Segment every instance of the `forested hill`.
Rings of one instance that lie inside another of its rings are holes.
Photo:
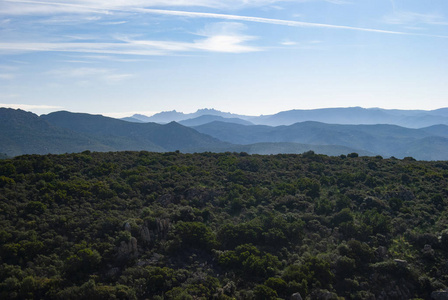
[[[41,116],[20,110],[0,108],[0,152],[12,156],[24,154],[43,154],[52,153],[56,154],[63,153],[80,152],[85,150],[98,151],[144,150],[161,152],[179,150],[187,152],[200,148],[205,148],[209,151],[218,148],[226,147],[230,145],[198,132],[190,128],[174,123],[162,125],[154,123],[133,123],[97,115],[67,112],[63,111]]]
[[[193,151],[197,148],[206,148],[213,149],[216,147],[223,147],[229,145],[207,135],[202,134],[192,129],[173,122],[163,125],[155,123],[133,123],[97,115],[61,111],[41,116],[45,120],[53,125],[79,133],[94,136],[100,140],[105,139],[117,139],[117,145],[122,138],[124,141],[130,141],[136,145],[127,148],[132,150],[139,146],[144,148],[147,143],[151,143],[166,151],[182,150],[183,151]],[[126,142],[121,146],[126,147]]]
[[[244,153],[196,154],[135,152],[83,153],[78,154],[21,156],[0,161],[0,299],[288,299],[293,295],[306,299],[431,299],[431,294],[448,286],[448,162],[426,162],[351,155],[331,157],[316,154],[263,156]]]

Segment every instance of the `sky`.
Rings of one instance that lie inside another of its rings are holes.
[[[149,115],[162,111],[176,110],[187,113],[206,108],[248,115],[272,114],[286,110],[352,106],[427,110],[448,107],[448,1],[444,0],[203,0],[24,0],[0,0],[0,107],[19,108],[39,114],[62,110],[122,117],[137,113]]]

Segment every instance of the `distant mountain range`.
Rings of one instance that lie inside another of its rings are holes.
[[[131,118],[143,122],[168,123],[173,121],[178,122],[186,120],[193,119],[203,116],[207,115],[212,116],[216,116],[226,118],[237,118],[245,120],[250,117],[246,116],[223,112],[213,109],[200,109],[194,113],[183,114],[185,113],[174,111],[176,110],[161,112],[149,117],[140,114],[136,114],[130,117]]]
[[[275,143],[290,142],[317,145],[341,145],[355,149],[360,149],[388,157],[390,156],[401,157],[412,156],[419,159],[428,160],[443,160],[448,159],[448,125],[438,125],[421,129],[413,129],[392,125],[338,125],[315,122],[306,122],[298,123],[288,126],[280,126],[274,127],[263,125],[257,125],[247,126],[216,121],[193,127],[197,131],[214,137],[220,140],[234,144]]]
[[[179,121],[179,124],[183,124],[182,125],[191,127],[192,126],[197,126],[205,124],[212,122],[217,121],[228,123],[238,124],[243,125],[254,125],[254,124],[248,121],[238,118],[228,118],[216,115],[203,115],[198,117],[181,121]]]
[[[79,152],[86,150],[97,151],[108,151],[141,150],[160,152],[179,150],[183,152],[223,152],[227,151],[269,154],[284,153],[300,153],[311,150],[321,154],[336,155],[353,152],[357,149],[341,146],[334,147],[289,143],[268,143],[253,145],[236,145],[218,140],[210,136],[200,133],[193,129],[174,122],[163,125],[155,123],[133,123],[102,116],[62,111],[40,116],[21,110],[0,108],[0,149],[1,157],[28,154],[66,153]],[[372,154],[365,151],[365,155]]]
[[[292,110],[280,112],[272,115],[250,116],[221,112],[213,109],[202,109],[190,114],[174,111],[162,112],[149,117],[141,115],[136,115],[124,119],[140,122],[145,122],[168,123],[173,121],[178,122],[188,122],[202,116],[212,116],[226,118],[239,119],[243,121],[248,121],[257,125],[267,125],[271,126],[290,125],[300,122],[311,121],[333,124],[360,125],[361,124],[367,125],[384,124],[396,125],[409,128],[421,128],[441,124],[448,125],[448,108],[443,108],[429,111],[421,110],[404,110],[372,108],[368,109],[359,107],[350,107],[348,108],[332,108],[305,110]],[[206,123],[187,125],[190,126],[198,126]]]
[[[218,115],[218,111],[212,110],[198,111],[196,115],[181,121],[162,124],[140,120],[133,116],[134,121],[126,121],[102,116],[62,111],[40,116],[20,110],[0,108],[0,152],[10,156],[25,154],[36,154],[78,152],[86,150],[101,151],[143,150],[159,152],[179,150],[183,152],[245,152],[253,154],[301,153],[311,150],[315,152],[330,155],[338,155],[356,152],[362,155],[381,155],[386,157],[393,156],[400,158],[408,156],[423,160],[448,160],[448,126],[444,124],[434,125],[418,129],[385,124],[373,125],[354,125],[330,124],[313,121],[308,121],[279,126],[253,125],[254,119],[250,121],[229,113]],[[421,111],[391,111],[395,113],[412,117],[421,116]],[[430,112],[444,119],[448,113],[447,108]],[[279,118],[278,114],[268,117],[272,119]],[[377,110],[377,115],[383,115],[382,110]],[[296,111],[289,113],[297,116]]]

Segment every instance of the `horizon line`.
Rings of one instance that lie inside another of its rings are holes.
[[[187,115],[196,113],[203,110],[210,110],[222,113],[234,115],[238,116],[251,117],[269,116],[278,114],[283,112],[298,111],[328,110],[331,109],[349,109],[358,108],[366,110],[383,110],[388,111],[392,110],[405,111],[422,111],[429,112],[444,109],[448,109],[448,107],[441,107],[433,109],[414,109],[392,108],[371,107],[353,106],[338,106],[330,107],[308,108],[297,108],[289,109],[267,114],[254,115],[224,111],[213,108],[199,108],[191,112],[186,112],[175,110],[148,111],[114,112],[91,112],[71,111],[62,107],[47,105],[12,104],[0,103],[0,109],[8,109],[21,110],[33,113],[39,116],[57,112],[65,112],[95,115],[100,115],[117,119],[132,117],[138,114],[148,118],[158,114],[175,112],[175,113]],[[42,113],[38,113],[32,110],[51,110],[50,112]]]

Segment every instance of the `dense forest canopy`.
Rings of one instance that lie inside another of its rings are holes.
[[[29,155],[0,160],[0,299],[13,299],[288,299],[292,296],[313,299],[431,299],[431,293],[448,287],[448,162],[421,162],[408,157],[402,160],[378,157],[360,157],[355,153],[338,157],[331,157],[308,152],[301,155],[249,155],[245,153],[206,153],[198,154],[135,152],[86,153],[58,155]]]

